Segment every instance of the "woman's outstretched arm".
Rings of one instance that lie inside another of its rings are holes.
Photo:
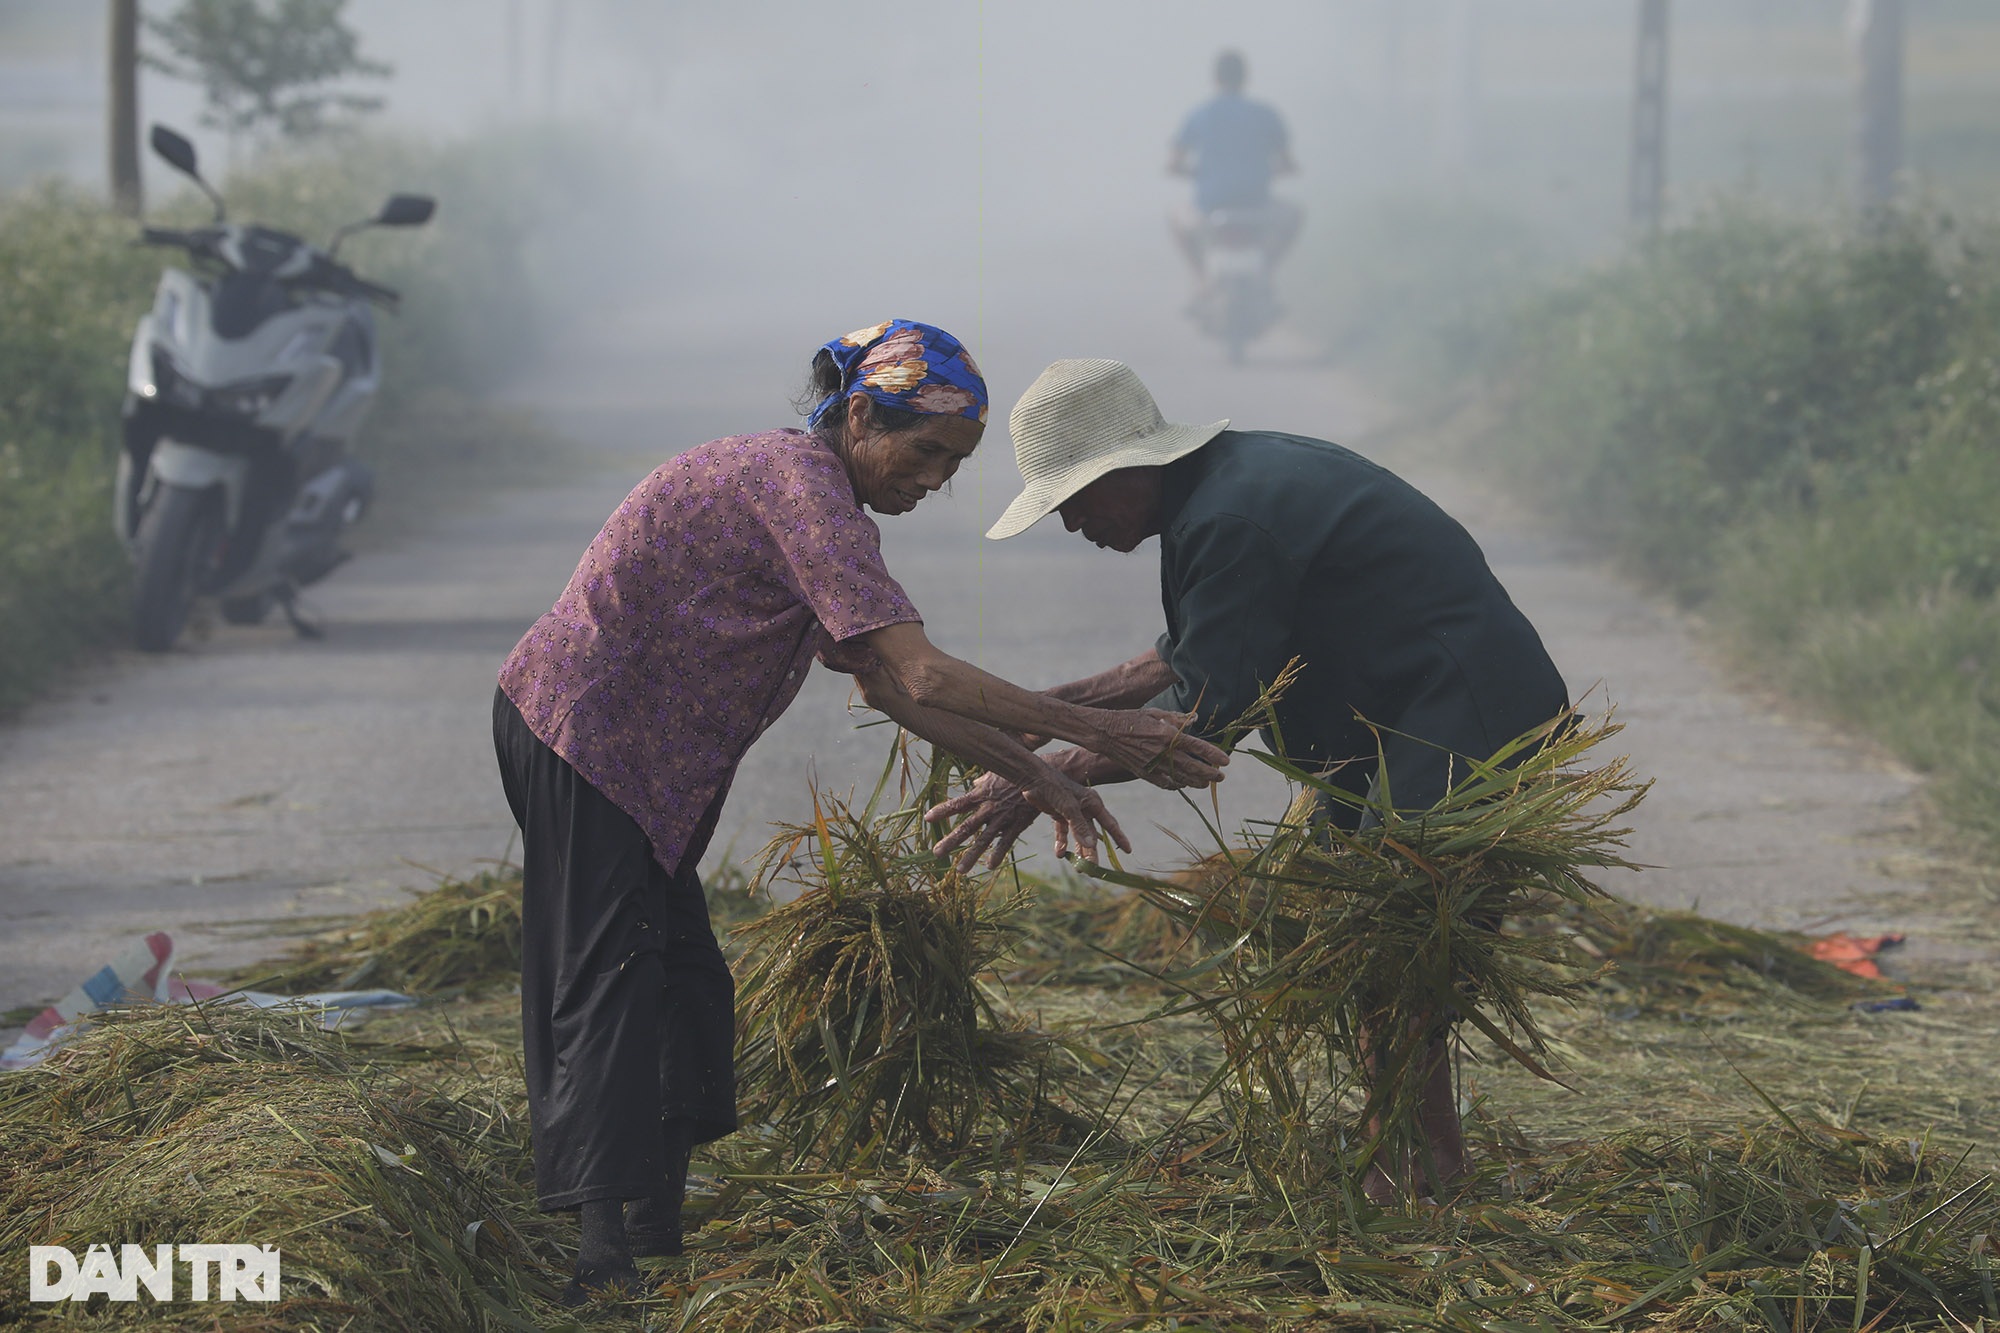
[[[1055,827],[1055,851],[1058,858],[1066,855],[1073,837],[1079,855],[1096,862],[1098,825],[1121,849],[1129,852],[1132,846],[1100,797],[1092,790],[1071,780],[1001,731],[972,720],[918,703],[887,668],[875,668],[855,673],[867,703],[913,733],[955,755],[1006,777],[1007,789],[1026,810],[1030,824],[1037,813],[1049,814]],[[971,861],[961,860],[961,868],[970,869]]]
[[[885,626],[858,637],[880,658],[886,670],[915,704],[1028,737],[1054,736],[1075,743],[1158,786],[1172,790],[1218,782],[1229,757],[1224,750],[1185,732],[1189,715],[1135,707],[1108,708],[1082,705],[1021,688],[935,648],[918,622]],[[1138,671],[1119,688],[1136,690]]]

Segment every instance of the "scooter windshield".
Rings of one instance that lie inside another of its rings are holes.
[[[268,276],[232,271],[224,274],[216,280],[211,308],[211,323],[215,333],[225,339],[241,339],[251,334],[266,321],[289,310],[293,303],[285,284]]]

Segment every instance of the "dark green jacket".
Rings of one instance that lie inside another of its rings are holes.
[[[1276,709],[1285,751],[1314,767],[1356,758],[1343,783],[1361,790],[1373,773],[1377,741],[1359,717],[1464,755],[1483,758],[1566,707],[1566,687],[1535,631],[1491,572],[1480,549],[1465,529],[1415,488],[1371,461],[1326,441],[1278,433],[1228,431],[1164,469],[1161,574],[1167,628],[1157,647],[1183,683],[1154,701],[1157,706],[1198,711],[1209,735],[1242,714],[1291,657],[1304,659],[1305,673]],[[1399,762],[1391,745],[1390,764],[1397,806],[1428,806],[1442,795],[1448,769],[1441,751],[1417,745]]]

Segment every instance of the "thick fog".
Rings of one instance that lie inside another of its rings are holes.
[[[394,65],[379,129],[431,139],[539,133],[553,125],[588,158],[544,208],[546,356],[503,392],[637,480],[646,464],[709,437],[785,424],[812,350],[831,336],[899,314],[939,324],[963,336],[986,368],[996,407],[986,443],[947,496],[885,526],[885,551],[942,646],[1031,686],[1047,686],[1141,652],[1161,627],[1153,546],[1125,558],[1092,550],[1051,521],[1004,545],[979,536],[1018,489],[1004,412],[1044,364],[1062,356],[1113,356],[1140,368],[1171,418],[1288,429],[1364,444],[1376,414],[1365,376],[1324,393],[1297,372],[1328,360],[1310,331],[1329,273],[1378,262],[1352,239],[1371,200],[1422,198],[1435,215],[1485,210],[1514,219],[1561,259],[1586,259],[1624,245],[1635,5],[1592,0],[1010,0],[893,7],[782,0],[690,6],[638,0],[355,0],[346,10],[367,55]],[[1676,0],[1666,169],[1670,215],[1719,190],[1755,191],[1812,209],[1842,199],[1852,75],[1843,0]],[[1188,111],[1211,93],[1210,65],[1223,47],[1247,56],[1250,92],[1285,115],[1300,173],[1279,188],[1307,208],[1306,234],[1279,277],[1294,320],[1260,346],[1251,371],[1228,375],[1182,313],[1190,283],[1164,225],[1188,187],[1166,173],[1169,142]],[[103,7],[63,0],[0,0],[0,189],[49,172],[101,186]],[[1999,72],[1991,6],[1976,0],[1911,0],[1911,162],[1991,182],[1994,138],[1977,124]],[[856,739],[841,708],[845,683],[822,677],[753,756],[730,807],[738,835],[798,811],[805,757],[830,781],[875,768],[880,732]],[[198,91],[152,72],[142,78],[141,116],[190,130],[208,162],[248,162],[257,149],[198,126]],[[1270,788],[1240,769],[1228,786],[1239,811],[1269,804]],[[1162,801],[1121,796],[1115,807],[1161,817]],[[151,161],[147,189],[158,200],[176,183]]]

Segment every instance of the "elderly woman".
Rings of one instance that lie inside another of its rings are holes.
[[[1128,845],[1098,797],[1025,749],[1014,735],[1059,736],[1168,788],[1214,782],[1226,755],[1181,733],[1187,714],[1084,708],[1020,689],[932,647],[914,606],[883,564],[877,526],[862,510],[902,515],[946,484],[982,438],[987,388],[965,347],[941,329],[894,319],[827,343],[813,358],[808,428],[726,438],[690,449],[657,468],[611,515],[553,608],[528,631],[503,666],[494,705],[495,742],[507,796],[524,834],[522,1015],[537,1189],[544,1210],[579,1209],[582,1244],[566,1301],[637,1278],[632,1256],[679,1253],[681,1205],[690,1148],[735,1129],[732,979],[711,930],[696,869],[744,751],[795,697],[812,659],[855,676],[868,703],[917,735],[1005,777],[1054,822],[1056,852],[1096,856],[1096,826]]]

